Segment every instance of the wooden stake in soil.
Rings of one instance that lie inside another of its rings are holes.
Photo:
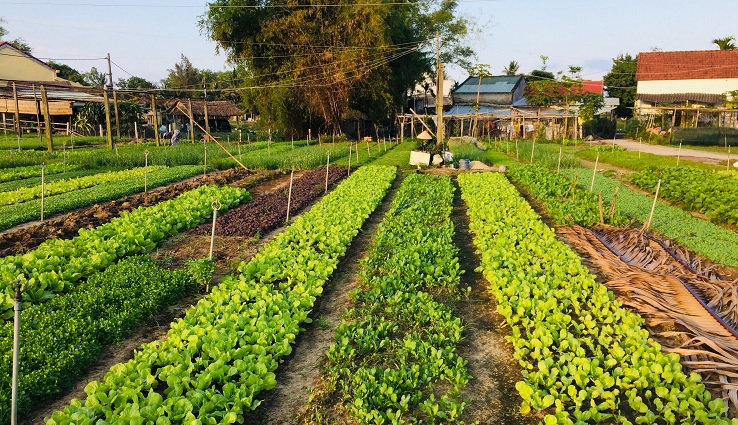
[[[535,143],[535,139],[534,139],[532,144],[532,148],[531,155],[530,164],[533,164],[534,157]]]
[[[602,195],[601,191],[598,194],[598,203],[599,213],[600,225],[604,225],[603,203]]]
[[[67,171],[67,164],[66,145],[66,141],[64,141],[63,144],[63,161],[64,173],[68,172]]]
[[[14,304],[14,322],[13,345],[13,357],[11,395],[11,424],[16,425],[17,421],[18,389],[19,357],[20,327],[20,313],[22,310],[22,299],[21,295],[23,288],[19,280],[17,279],[13,282],[15,291]]]
[[[559,154],[558,158],[557,167],[557,175],[560,171],[560,166],[562,155],[563,146],[564,145],[560,146]]]
[[[662,175],[660,174],[656,189],[654,198],[650,212],[648,220],[642,229],[641,232],[642,233],[650,228],[652,221],[657,201],[658,195],[662,181]]]
[[[728,146],[728,157],[726,169],[727,170],[729,171],[730,169],[731,160],[730,156],[731,156],[730,150],[730,146]]]
[[[290,179],[290,183],[288,191],[288,199],[286,217],[285,223],[289,223],[290,212],[291,202],[291,194],[292,190],[294,173],[294,169],[292,169]]]
[[[593,169],[593,174],[590,188],[589,192],[591,193],[594,191],[593,190],[597,169],[599,157],[599,151],[596,158],[596,160],[595,165]]]
[[[641,159],[641,151],[642,143],[642,139],[643,138],[639,137],[639,149],[638,153],[639,155],[639,159]]]
[[[519,153],[518,144],[518,140],[517,138],[515,142],[516,156],[516,160],[519,161]]]
[[[679,166],[681,150],[682,146],[682,142],[680,141],[678,150],[677,161],[676,166],[678,167]]]
[[[326,168],[325,187],[325,192],[327,195],[328,187],[329,167],[330,161],[330,152],[327,152],[327,161]]]
[[[353,143],[349,142],[349,151],[348,160],[347,175],[350,176],[351,166],[351,161],[352,151],[351,153],[352,148],[352,144]]]
[[[368,141],[366,141],[366,145],[367,149],[368,158],[371,158],[370,151],[370,149]]]
[[[207,164],[207,139],[205,139],[203,140],[204,148],[204,162],[203,175],[206,176]]]
[[[619,186],[616,186],[614,193],[613,200],[612,200],[608,215],[609,221],[611,223],[612,223],[616,207],[617,198],[619,190]]]
[[[216,227],[217,213],[221,206],[219,199],[215,199],[211,204],[213,211],[213,216],[211,234],[211,238],[209,254],[209,260],[212,261],[213,257],[214,243],[215,233]],[[206,286],[206,292],[209,292],[209,288]]]
[[[44,220],[44,212],[45,190],[45,163],[41,163],[41,202],[40,217],[40,221],[43,222]]]
[[[145,177],[144,184],[144,193],[147,193],[147,185],[148,165],[148,159],[149,151],[147,150],[146,149],[144,153],[145,155],[145,165],[144,169],[145,173],[144,172]]]

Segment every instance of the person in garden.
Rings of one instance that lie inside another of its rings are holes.
[[[180,139],[180,128],[179,130],[178,128],[174,130],[171,137],[171,144],[172,146],[176,146],[179,145]]]

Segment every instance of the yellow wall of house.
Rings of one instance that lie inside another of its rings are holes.
[[[48,68],[40,64],[34,60],[25,56],[13,49],[9,48],[0,49],[0,79],[13,80],[40,81],[56,81],[56,71]]]

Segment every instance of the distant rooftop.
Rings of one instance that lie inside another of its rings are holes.
[[[516,75],[514,76],[498,76],[482,77],[480,86],[478,76],[469,76],[453,93],[472,93],[476,94],[479,90],[480,93],[511,93],[524,77],[521,75]]]

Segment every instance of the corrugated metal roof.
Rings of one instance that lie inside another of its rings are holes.
[[[722,102],[723,98],[721,94],[701,93],[679,93],[657,94],[652,94],[640,93],[635,97],[639,100],[647,102],[664,103],[671,103],[692,102],[712,104],[717,104]]]
[[[483,77],[481,81],[481,85],[479,85],[479,80],[477,76],[470,76],[452,93],[472,93],[476,94],[479,89],[479,93],[509,93],[513,91],[523,77],[524,76],[497,76]]]
[[[102,102],[104,101],[103,97],[93,95],[85,92],[67,91],[46,90],[47,98],[50,100],[62,100],[86,102]],[[19,89],[17,92],[19,98],[34,98],[34,91],[27,89]],[[35,97],[41,98],[40,89],[37,88],[35,92]]]

